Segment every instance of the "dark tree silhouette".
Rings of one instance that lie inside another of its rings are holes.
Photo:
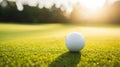
[[[43,8],[41,9],[37,7],[32,7],[25,5],[24,6],[24,10],[22,11],[18,11],[15,3],[11,2],[8,2],[8,6],[6,7],[1,7],[0,5],[0,21],[3,22],[1,21],[8,22],[23,23],[64,23],[68,22],[67,18],[66,18],[60,8],[56,8],[55,5],[50,9]]]

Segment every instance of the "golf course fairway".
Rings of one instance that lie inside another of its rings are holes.
[[[0,67],[120,67],[120,26],[112,25],[94,26],[96,25],[90,26],[84,25],[80,25],[54,24],[40,24],[36,25],[18,24],[6,24],[0,23]],[[65,43],[66,36],[72,32],[78,32],[82,34],[85,38],[86,42],[85,46],[80,52],[76,53],[68,52],[70,51],[66,48]]]

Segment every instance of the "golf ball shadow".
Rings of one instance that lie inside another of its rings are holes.
[[[67,52],[65,53],[64,53],[58,57],[50,64],[49,65],[48,67],[77,67],[77,64],[80,63],[81,57],[81,52]]]

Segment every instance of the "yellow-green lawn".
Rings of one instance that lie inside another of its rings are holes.
[[[91,26],[85,25],[78,25],[58,24],[40,24],[36,25],[18,24],[6,24],[0,23],[0,67],[44,67],[120,67],[120,26],[112,25]],[[85,36],[86,42],[85,46],[83,50],[77,53],[73,53],[69,52],[65,45],[65,40],[66,36],[71,32],[78,32]]]

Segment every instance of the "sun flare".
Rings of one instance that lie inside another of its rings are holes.
[[[97,10],[103,7],[105,3],[105,0],[80,0],[80,3],[82,7],[90,10],[93,11]]]

